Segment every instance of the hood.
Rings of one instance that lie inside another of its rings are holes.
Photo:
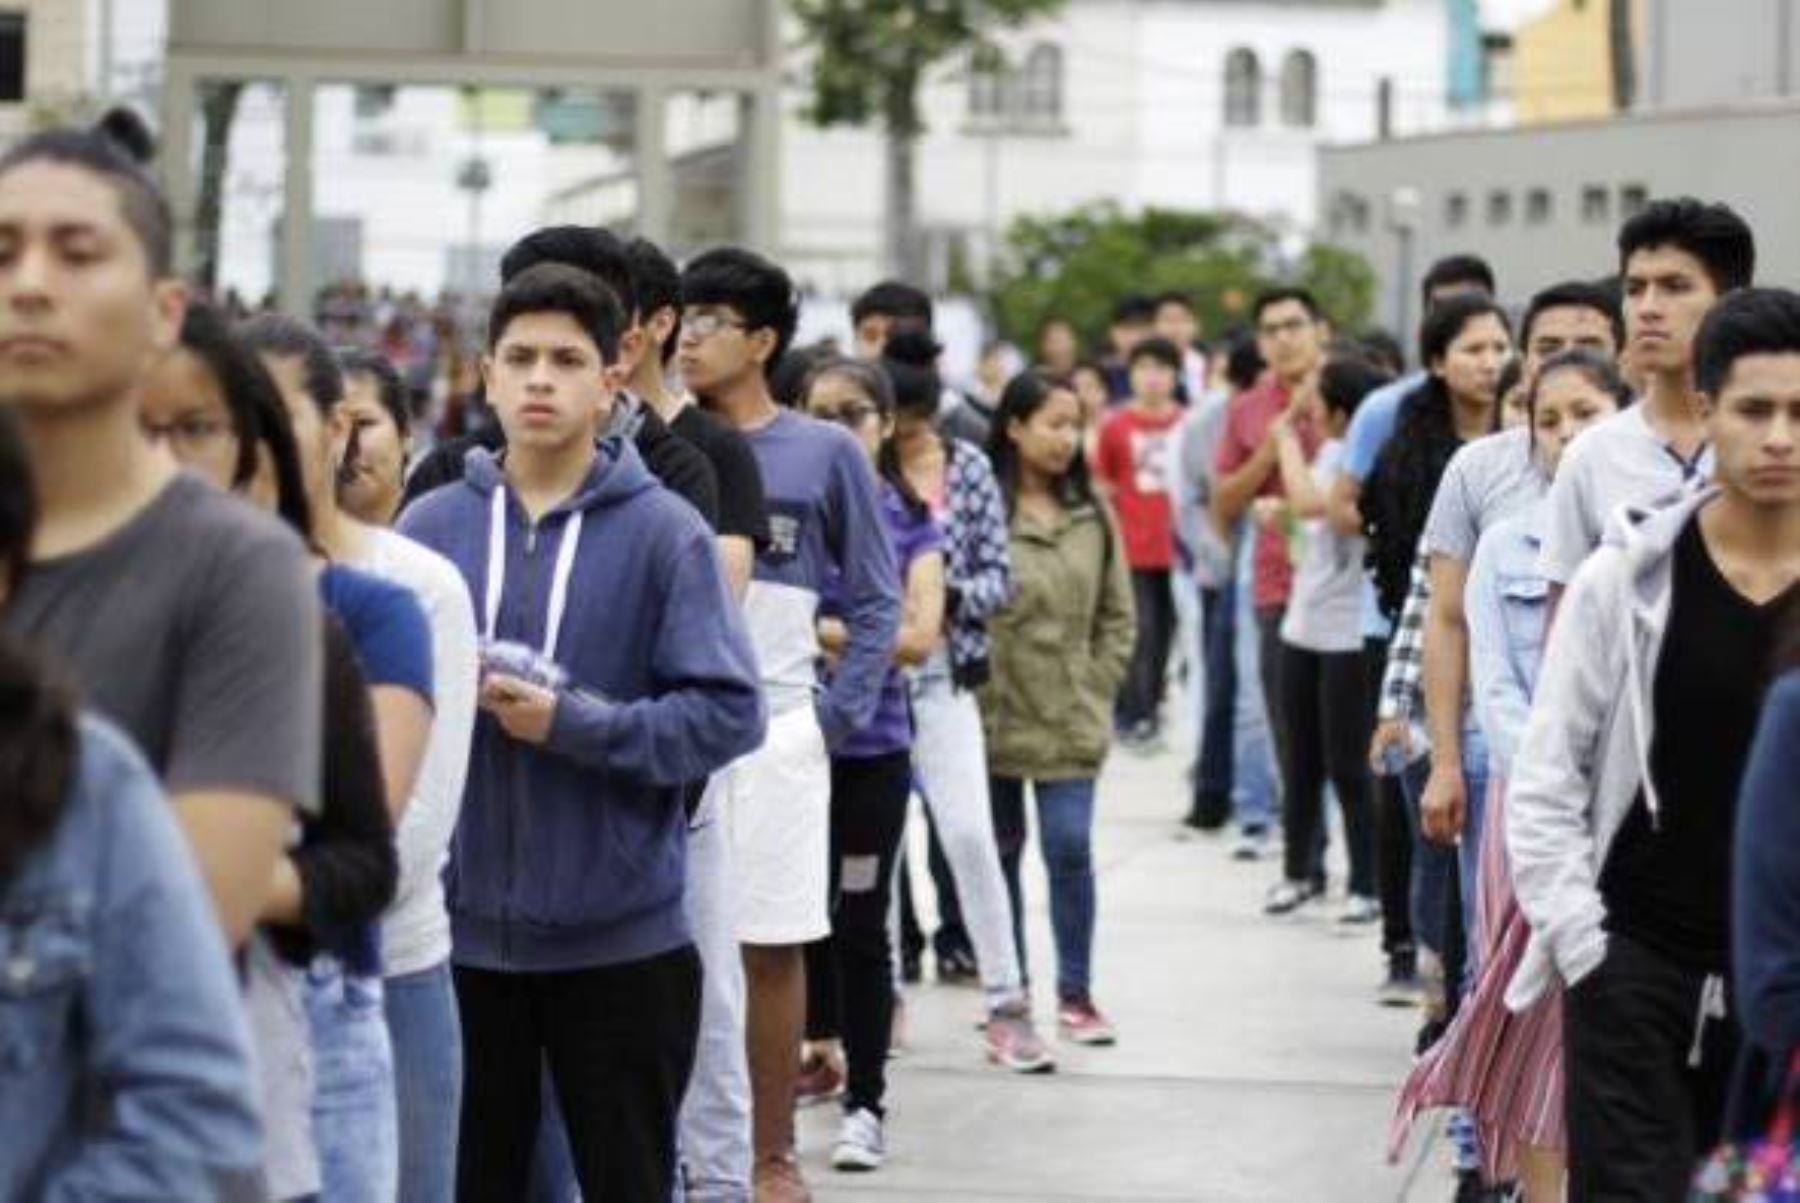
[[[551,509],[545,516],[580,511],[590,511],[615,505],[657,486],[655,479],[648,471],[630,440],[615,435],[598,439],[598,454],[586,478],[572,496]],[[477,446],[465,455],[464,481],[484,499],[505,482],[502,466],[504,452],[496,453]]]
[[[1669,560],[1678,537],[1698,510],[1718,494],[1718,487],[1710,484],[1698,489],[1687,489],[1660,504],[1620,506],[1608,520],[1603,543],[1621,549],[1634,596],[1640,612],[1665,610],[1670,579]]]

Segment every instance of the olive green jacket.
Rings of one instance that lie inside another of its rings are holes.
[[[1120,538],[1105,508],[1085,505],[1064,514],[1053,527],[1016,513],[1010,522],[1009,539],[1013,589],[1010,601],[988,621],[992,641],[991,676],[980,696],[990,769],[994,775],[1046,781],[1096,776],[1111,742],[1114,699],[1125,676],[1135,641],[1135,620],[1130,581]]]

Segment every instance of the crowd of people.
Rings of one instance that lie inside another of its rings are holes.
[[[0,156],[0,817],[0,1198],[804,1201],[795,1109],[841,1104],[832,1168],[873,1172],[887,1157],[888,1066],[926,947],[903,856],[912,798],[929,818],[937,977],[980,983],[980,1056],[1018,1074],[1054,1070],[1025,951],[1028,798],[1047,878],[1057,1040],[1104,1048],[1120,1036],[1096,1000],[1094,818],[1108,752],[1155,753],[1184,717],[1195,748],[1187,823],[1274,869],[1262,909],[1279,918],[1336,901],[1335,922],[1381,935],[1380,1002],[1421,1008],[1416,1065],[1401,1091],[1392,1152],[1424,1109],[1452,1107],[1457,1200],[1681,1200],[1709,1152],[1764,1129],[1800,1046],[1800,764],[1800,294],[1755,287],[1752,231],[1724,205],[1655,200],[1619,230],[1616,277],[1540,290],[1515,326],[1487,263],[1457,255],[1426,273],[1415,372],[1390,337],[1341,333],[1302,288],[1262,293],[1245,329],[1203,344],[1190,297],[1123,298],[1105,359],[1086,360],[1070,323],[1046,321],[1032,365],[969,396],[944,386],[928,294],[888,280],[857,299],[853,353],[793,348],[798,298],[780,265],[732,246],[677,264],[652,243],[573,225],[535,230],[506,253],[485,323],[480,424],[422,441],[410,363],[279,312],[237,316],[187,297],[143,130],[115,114],[96,128],[37,134]]]

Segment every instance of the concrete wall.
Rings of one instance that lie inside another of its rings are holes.
[[[1642,101],[1645,107],[1684,107],[1795,95],[1800,88],[1800,0],[1647,0],[1642,11],[1644,58]]]
[[[1760,277],[1771,283],[1800,286],[1800,226],[1793,221],[1793,197],[1800,194],[1800,104],[1782,103],[1732,110],[1708,110],[1494,132],[1444,136],[1330,149],[1320,154],[1321,204],[1339,217],[1329,236],[1366,255],[1382,277],[1385,321],[1400,311],[1399,289],[1414,290],[1418,273],[1436,256],[1464,250],[1484,255],[1495,265],[1503,295],[1517,301],[1549,283],[1572,277],[1597,277],[1617,271],[1614,237],[1631,198],[1691,194],[1731,204],[1750,221],[1758,234]],[[1411,279],[1398,279],[1402,240],[1388,224],[1393,196],[1402,189],[1416,190],[1418,204]],[[1537,189],[1549,195],[1550,212],[1542,221],[1528,219],[1528,195]],[[1491,222],[1488,202],[1497,193],[1511,197],[1511,221]],[[1467,213],[1460,227],[1451,222],[1452,196],[1466,197]],[[1368,221],[1355,222],[1358,203],[1367,208]],[[1588,193],[1605,205],[1590,207]]]

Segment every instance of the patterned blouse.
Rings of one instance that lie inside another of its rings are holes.
[[[946,438],[946,505],[941,517],[946,539],[946,574],[949,645],[952,668],[959,686],[977,683],[988,661],[990,646],[985,620],[1008,602],[1011,585],[1007,521],[1004,503],[990,463],[980,449],[959,439]]]

